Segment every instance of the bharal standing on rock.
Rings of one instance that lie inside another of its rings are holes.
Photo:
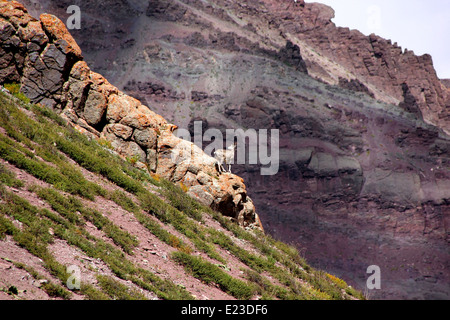
[[[226,149],[220,149],[215,151],[214,154],[216,159],[218,163],[219,172],[224,172],[226,171],[223,166],[224,163],[228,165],[228,172],[231,173],[231,164],[234,160],[234,156],[235,152],[236,144],[232,144]]]

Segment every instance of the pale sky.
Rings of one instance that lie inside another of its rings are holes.
[[[329,5],[336,11],[333,21],[337,26],[346,27],[357,29],[366,35],[373,33],[397,43],[404,49],[413,50],[416,55],[429,54],[433,57],[434,66],[440,78],[450,78],[450,0],[335,0],[317,0],[315,1]]]

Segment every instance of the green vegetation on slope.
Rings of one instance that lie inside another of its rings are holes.
[[[48,248],[57,238],[82,251],[86,256],[103,261],[116,278],[133,282],[134,289],[110,277],[98,273],[96,285],[82,283],[77,293],[83,295],[88,299],[145,299],[143,292],[152,293],[161,299],[195,299],[185,288],[159,276],[155,272],[138,266],[132,262],[133,251],[139,244],[138,239],[109,219],[107,213],[94,210],[85,203],[94,202],[100,197],[112,201],[135,217],[137,221],[160,240],[175,249],[169,258],[185,268],[186,272],[207,284],[214,284],[227,293],[239,299],[247,299],[258,296],[264,299],[332,299],[363,298],[361,294],[348,286],[343,281],[308,266],[296,249],[259,232],[250,232],[241,228],[219,213],[201,205],[186,194],[182,187],[160,178],[154,179],[145,172],[132,167],[130,163],[113,154],[100,142],[90,140],[70,127],[54,112],[45,108],[15,100],[1,93],[0,102],[0,158],[52,187],[28,186],[27,191],[46,203],[52,210],[33,205],[10,189],[26,187],[5,165],[0,165],[0,240],[10,235],[16,243],[44,262],[45,267],[60,283],[47,282],[44,289],[49,295],[69,299],[72,293],[65,286],[68,276],[65,266],[58,262]],[[107,190],[86,178],[78,167],[83,168],[112,182],[116,187],[114,191]],[[232,276],[229,272],[227,256],[221,252],[227,252],[238,259],[245,267],[241,269],[241,277]],[[91,234],[88,230],[88,224],[100,230],[113,244]],[[223,230],[216,230],[205,223],[206,218],[216,220]],[[22,268],[40,277],[31,267],[21,264]],[[266,275],[276,279],[278,283],[274,285]],[[19,221],[23,227],[17,227],[12,221]]]

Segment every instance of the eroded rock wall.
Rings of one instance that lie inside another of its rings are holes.
[[[272,24],[276,26],[288,37],[296,38],[313,47],[315,51],[344,67],[352,74],[365,83],[376,88],[382,92],[375,92],[377,98],[384,99],[388,96],[403,103],[403,84],[407,84],[411,93],[415,98],[425,121],[433,124],[450,133],[450,90],[442,85],[434,69],[432,58],[429,54],[418,56],[411,50],[403,49],[391,40],[384,39],[374,34],[367,36],[358,31],[347,28],[338,27],[331,21],[334,17],[334,10],[326,5],[315,3],[307,3],[303,6],[292,2],[279,0],[262,0],[271,13]],[[336,82],[340,80],[329,71],[325,81]]]

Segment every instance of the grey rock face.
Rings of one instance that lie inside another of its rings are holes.
[[[107,106],[107,101],[103,94],[99,92],[94,90],[90,90],[85,102],[84,111],[84,117],[88,124],[95,126],[100,123],[106,112]]]

